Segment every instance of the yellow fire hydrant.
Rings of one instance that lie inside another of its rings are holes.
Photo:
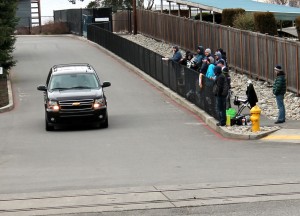
[[[252,132],[255,132],[260,131],[260,116],[261,110],[256,104],[250,111],[251,115],[250,119],[252,123]]]

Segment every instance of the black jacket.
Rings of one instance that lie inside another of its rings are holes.
[[[252,83],[250,83],[247,87],[246,93],[248,101],[249,101],[251,108],[255,106],[258,101],[258,99]]]

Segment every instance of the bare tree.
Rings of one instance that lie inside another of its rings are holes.
[[[154,1],[156,0],[146,0],[146,2],[145,4],[145,0],[137,0],[137,5],[140,9],[141,8],[148,10],[151,10],[154,4]],[[100,5],[101,0],[96,0],[90,3],[93,3],[88,6],[92,7],[99,7]],[[107,5],[105,6],[109,5],[106,3],[109,2],[113,4],[117,4],[116,3],[112,3],[114,2],[112,1],[103,0],[102,3],[102,5]],[[76,4],[76,0],[68,0],[70,3],[75,4]],[[122,0],[117,2],[119,3],[118,4],[124,4],[121,2],[123,2]],[[78,0],[82,2],[85,0]],[[129,5],[128,3],[125,5]],[[126,2],[128,1],[123,1]]]
[[[294,7],[299,7],[300,5],[300,0],[290,0],[289,2],[289,6]]]
[[[146,3],[145,0],[138,0],[137,4],[139,8],[142,8],[147,10],[151,10],[154,4],[154,0],[146,0]]]
[[[274,4],[285,5],[290,1],[288,0],[270,0],[267,2],[269,2]]]
[[[68,0],[70,3],[75,4],[76,4],[76,0]],[[85,0],[78,0],[83,2]]]
[[[147,10],[151,10],[154,4],[154,0],[148,0],[148,3],[146,8]]]

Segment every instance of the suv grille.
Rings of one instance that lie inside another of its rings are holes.
[[[82,100],[71,100],[59,101],[59,106],[60,104],[61,111],[85,111],[92,110],[94,100],[92,99],[86,99]]]

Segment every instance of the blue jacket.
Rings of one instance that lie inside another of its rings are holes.
[[[180,51],[176,51],[173,55],[172,58],[170,58],[171,61],[178,62],[181,60],[182,56],[181,52]]]
[[[214,78],[215,76],[214,70],[215,66],[214,64],[209,64],[206,74],[206,77],[209,78]]]

